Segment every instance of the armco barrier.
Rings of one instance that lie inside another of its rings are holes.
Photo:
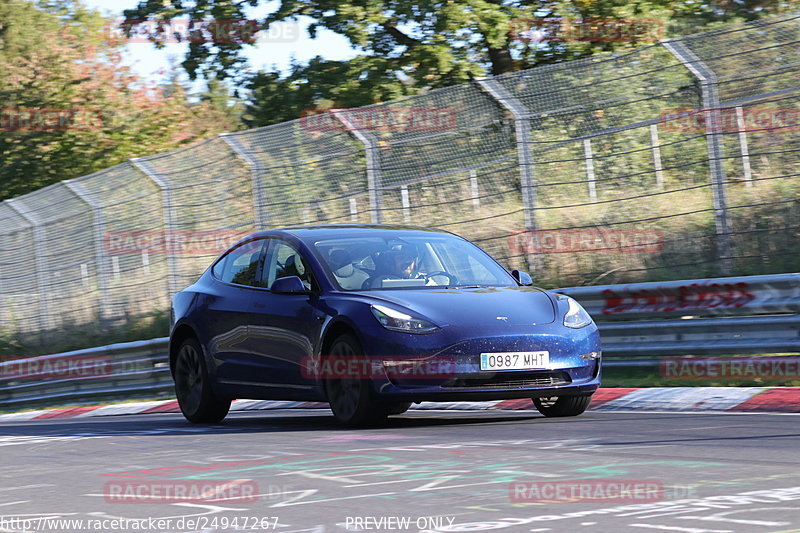
[[[777,275],[738,277],[568,288],[556,290],[577,299],[594,318],[600,327],[604,354],[614,356],[730,355],[739,354],[800,352],[800,273]],[[625,366],[658,365],[657,359],[633,361],[604,361],[607,366]]]
[[[800,273],[788,274],[640,283],[633,284],[580,287],[559,289],[555,291],[577,299],[597,321],[633,319],[660,319],[668,317],[697,316],[731,316],[792,313],[800,313]]]
[[[125,399],[129,397],[156,396],[172,393],[173,387],[168,365],[168,338],[117,344],[76,351],[30,358],[0,361],[0,407],[27,407],[36,405],[81,403],[109,399]],[[69,361],[86,361],[96,363],[88,373],[79,365],[70,368]],[[36,374],[47,374],[47,379],[35,379]]]
[[[596,320],[600,328],[604,354],[615,357],[602,363],[607,366],[658,366],[658,356],[705,355],[721,355],[800,352],[800,274],[778,275],[568,288],[555,291],[573,297],[583,304]],[[28,407],[33,405],[85,403],[101,400],[171,394],[172,385],[167,356],[168,338],[161,338],[58,354],[0,362],[0,406],[6,408]],[[77,362],[71,369],[67,361],[86,361],[102,371],[80,376],[82,367]],[[35,379],[37,373],[47,375],[49,379]],[[649,358],[627,359],[642,355]]]

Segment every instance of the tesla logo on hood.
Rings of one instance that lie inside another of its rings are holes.
[[[507,321],[508,319],[508,317],[502,316],[497,316],[496,319],[499,320]]]

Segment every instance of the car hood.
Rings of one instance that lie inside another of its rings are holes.
[[[378,290],[365,293],[372,300],[379,300],[383,303],[394,304],[416,312],[432,320],[438,325],[483,326],[504,323],[508,325],[535,325],[552,323],[555,319],[556,313],[552,300],[544,291],[530,287],[487,287],[463,289]]]

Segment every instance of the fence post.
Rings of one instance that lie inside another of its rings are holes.
[[[372,224],[380,224],[382,221],[381,204],[382,204],[380,191],[381,186],[380,169],[380,160],[378,150],[377,143],[373,135],[367,132],[361,131],[354,125],[347,115],[347,110],[337,109],[331,111],[334,117],[341,122],[346,129],[363,145],[365,149],[367,182],[368,193],[371,213],[370,217]]]
[[[97,271],[99,292],[99,316],[102,328],[105,330],[111,317],[109,284],[108,279],[108,262],[107,251],[105,247],[105,222],[102,210],[102,205],[98,202],[78,184],[71,180],[67,180],[62,182],[77,198],[88,206],[92,211],[96,267]]]
[[[171,243],[175,237],[175,231],[176,227],[171,188],[165,179],[143,159],[135,158],[130,160],[131,164],[137,169],[154,182],[161,191],[164,204],[164,210],[163,215],[167,233],[165,237],[165,243],[167,255],[168,273],[168,303],[171,303],[173,295],[179,292],[180,288],[178,284],[178,269],[175,251],[172,247]]]
[[[737,121],[738,134],[742,159],[743,170],[746,186],[751,187],[753,186],[752,175],[746,129],[746,124],[744,118],[743,108],[738,105],[735,109]]]
[[[472,198],[474,211],[478,211],[480,207],[479,185],[478,184],[477,172],[474,168],[469,171],[470,181],[470,190]]]
[[[664,183],[663,182],[663,169],[660,148],[660,143],[657,124],[650,124],[650,135],[654,166],[655,170],[656,184],[657,188],[663,190]]]
[[[49,311],[49,294],[47,289],[45,271],[47,266],[45,256],[45,238],[41,220],[18,199],[5,200],[6,204],[22,217],[29,224],[33,230],[34,238],[34,254],[37,290],[39,295],[40,313],[39,320],[42,331],[45,332],[49,330],[51,326]]]
[[[590,139],[584,139],[583,144],[584,146],[585,162],[589,200],[596,203],[597,199],[596,186],[592,148]]]
[[[356,198],[349,198],[349,207],[351,222],[354,223],[358,223],[358,213],[357,202]]]
[[[726,275],[732,272],[731,245],[727,209],[724,169],[722,165],[723,150],[721,128],[720,104],[718,90],[718,80],[716,74],[695,55],[682,41],[674,39],[665,39],[660,42],[673,56],[681,62],[700,83],[702,94],[702,106],[706,119],[706,136],[715,220],[715,227],[717,243],[717,255],[722,273]]]
[[[479,85],[502,106],[511,113],[514,119],[518,161],[520,170],[520,178],[522,193],[523,215],[526,230],[536,231],[535,209],[536,201],[536,185],[530,146],[531,142],[530,123],[526,109],[503,87],[492,78],[478,80]]]
[[[8,298],[3,295],[5,295],[5,291],[3,279],[3,272],[2,267],[4,263],[0,262],[0,333],[3,329],[6,321],[5,314],[6,316],[6,309],[8,306]],[[6,249],[5,246],[0,246],[1,249]]]
[[[401,201],[403,214],[404,224],[411,224],[410,203],[409,191],[407,186],[401,186]]]
[[[6,322],[11,320],[6,320],[6,315],[9,314],[8,309],[10,307],[8,303],[9,298],[6,296],[5,285],[3,275],[3,268],[6,264],[2,261],[0,261],[0,332],[2,332]],[[4,239],[8,234],[0,231],[0,250],[9,250],[11,247],[5,244]]]
[[[220,134],[220,137],[238,157],[240,157],[250,168],[251,174],[254,216],[255,230],[263,230],[267,228],[267,223],[264,211],[265,207],[263,193],[262,189],[260,185],[262,175],[264,174],[259,161],[239,140],[234,134],[228,133]]]

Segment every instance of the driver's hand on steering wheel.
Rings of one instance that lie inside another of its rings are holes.
[[[426,286],[439,286],[444,284],[437,283],[432,277],[427,277],[429,276],[425,273],[420,272],[417,276],[417,279],[426,279],[425,287]],[[444,283],[445,286],[448,283]]]

